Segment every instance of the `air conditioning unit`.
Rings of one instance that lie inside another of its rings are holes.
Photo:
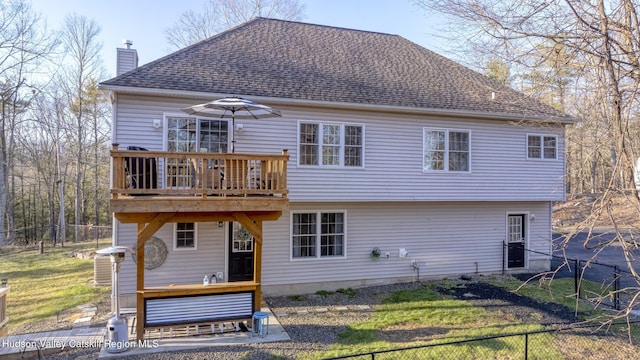
[[[96,255],[94,258],[94,283],[96,286],[101,285],[112,285],[112,268],[110,258],[109,256],[104,256]]]

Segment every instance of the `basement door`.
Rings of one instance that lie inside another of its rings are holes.
[[[507,265],[509,269],[516,268],[525,268],[525,254],[526,232],[526,214],[509,214],[507,217]]]
[[[229,257],[228,262],[229,266],[228,277],[228,282],[243,281],[249,281],[253,280],[254,250],[254,240],[252,235],[239,223],[235,222],[231,222],[228,227],[229,231],[228,237],[229,239]]]

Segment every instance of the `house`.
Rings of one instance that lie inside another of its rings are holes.
[[[256,19],[137,68],[136,50],[119,48],[118,76],[99,85],[111,95],[113,106],[113,178],[111,208],[114,213],[114,244],[138,249],[134,260],[122,263],[120,287],[122,305],[137,307],[139,339],[146,327],[241,318],[260,308],[261,294],[292,294],[404,281],[422,277],[515,270],[548,270],[551,241],[551,203],[565,199],[565,125],[572,123],[568,116],[396,35],[261,18]],[[229,118],[191,117],[180,109],[227,96],[237,96],[281,110],[282,117],[238,120],[232,129]],[[243,186],[231,186],[231,164],[241,164]],[[214,278],[216,284],[202,286],[204,275]],[[231,133],[235,140],[235,153],[230,152]],[[212,315],[213,306],[222,311]],[[228,173],[223,181],[220,169]]]

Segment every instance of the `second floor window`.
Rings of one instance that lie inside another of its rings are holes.
[[[425,128],[423,135],[423,171],[430,171],[468,172],[470,168],[470,139],[469,132],[456,130],[433,129]]]
[[[299,125],[299,142],[298,161],[299,165],[331,166],[340,167],[363,167],[364,161],[364,130],[363,125],[341,124],[329,124],[321,123],[301,122]]]
[[[205,152],[226,153],[228,149],[228,123],[226,120],[204,119],[199,119],[191,117],[167,117],[166,144],[167,151],[172,152]],[[173,158],[166,161],[166,187],[173,188],[183,188],[193,186],[194,182],[193,176],[194,172],[192,164],[186,159]]]
[[[557,140],[556,136],[538,135],[531,135],[531,134],[527,136],[527,157],[530,159],[556,159],[557,155]]]
[[[167,151],[172,152],[207,152],[226,153],[228,149],[228,122],[224,120],[199,119],[188,117],[169,117],[167,120]]]

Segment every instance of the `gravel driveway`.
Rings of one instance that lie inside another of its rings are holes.
[[[311,353],[324,350],[335,341],[338,333],[351,323],[364,320],[372,314],[374,306],[381,303],[384,298],[395,291],[418,288],[422,283],[406,283],[355,289],[355,296],[336,293],[325,296],[309,295],[294,299],[287,297],[274,297],[266,299],[268,305],[290,337],[292,341],[203,348],[187,351],[144,355],[134,357],[137,359],[215,359],[271,359],[279,357],[287,359],[293,359],[305,353]],[[555,304],[544,304],[491,285],[471,281],[464,283],[465,287],[441,289],[448,294],[470,302],[475,306],[490,308],[499,306],[501,310],[511,312],[524,322],[549,323],[570,322],[574,320],[572,310]],[[66,354],[58,354],[50,359],[96,359],[98,351],[77,350]],[[536,316],[528,316],[534,312]],[[125,359],[133,357],[121,357]]]

